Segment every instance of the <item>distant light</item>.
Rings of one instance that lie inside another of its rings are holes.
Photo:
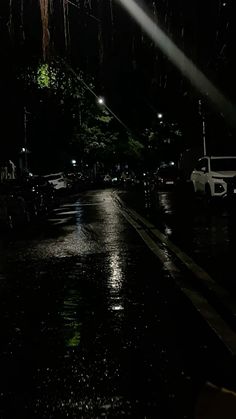
[[[170,161],[170,165],[173,166],[176,164],[172,161]]]
[[[72,159],[71,162],[73,165],[77,165],[75,164],[77,163],[75,159]]]
[[[224,7],[228,4],[225,2],[221,5]]]
[[[30,172],[29,175],[31,177],[33,177],[33,173]],[[32,191],[34,189],[35,191],[35,188],[32,188]]]
[[[26,148],[23,147],[22,150],[22,152],[26,152]]]
[[[98,103],[102,105],[105,103],[104,98],[100,97],[98,99]]]
[[[157,115],[159,119],[162,119],[163,118],[163,114],[162,113],[158,113]]]

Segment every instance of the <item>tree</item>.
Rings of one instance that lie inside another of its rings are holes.
[[[143,134],[143,141],[145,145],[145,157],[147,165],[150,169],[154,169],[163,161],[169,161],[171,160],[178,161],[179,157],[181,153],[185,147],[185,143],[183,139],[183,135],[180,128],[176,122],[171,122],[163,118],[164,119],[159,120],[155,119],[152,123],[151,127],[145,130]]]
[[[76,74],[61,62],[54,61],[49,63],[42,63],[35,67],[28,68],[27,72],[23,72],[22,79],[28,104],[34,115],[34,130],[31,128],[31,137],[29,146],[32,151],[32,161],[35,153],[35,166],[40,156],[43,169],[56,168],[62,170],[62,165],[67,167],[72,157],[91,165],[99,162],[100,166],[109,169],[121,158],[121,148],[119,143],[123,140],[124,144],[128,143],[127,133],[117,123],[104,107],[98,105],[94,92],[95,88],[92,80],[87,80],[81,70]]]

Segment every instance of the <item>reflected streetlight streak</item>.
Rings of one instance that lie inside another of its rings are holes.
[[[235,122],[236,108],[207,78],[197,67],[175,44],[158,25],[134,0],[117,0],[139,24],[146,33],[169,59],[181,72],[195,87],[202,94],[207,96],[212,103],[225,117],[234,128],[236,124]]]
[[[109,284],[116,294],[117,293],[121,290],[123,283],[123,274],[120,264],[121,266],[119,254],[114,252],[114,253],[111,254],[110,259],[110,269],[111,271],[109,280]]]
[[[102,208],[105,213],[109,214],[109,218],[113,220],[111,224],[105,224],[104,234],[108,237],[113,238],[112,242],[108,242],[109,248],[109,275],[107,285],[108,285],[109,299],[109,308],[120,316],[120,312],[123,312],[124,308],[124,301],[122,293],[123,282],[124,278],[124,268],[122,258],[122,252],[119,245],[116,241],[117,235],[117,227],[120,222],[117,209],[112,200],[110,196],[109,198],[102,201]]]

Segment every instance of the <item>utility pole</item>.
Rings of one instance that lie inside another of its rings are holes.
[[[23,146],[21,152],[24,153],[24,168],[27,173],[28,171],[28,155],[29,151],[27,147],[28,139],[28,122],[27,115],[30,115],[31,113],[32,112],[28,112],[26,106],[24,106],[24,148]]]
[[[202,122],[202,132],[203,148],[203,155],[206,156],[206,124],[205,117],[204,113],[202,109],[202,101],[200,98],[198,102],[199,106],[199,114],[201,118]]]
[[[26,107],[24,107],[24,145],[25,161],[25,170],[27,173],[28,169],[28,165],[27,150],[27,114]]]

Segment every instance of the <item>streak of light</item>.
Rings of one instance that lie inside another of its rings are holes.
[[[201,94],[206,95],[211,102],[226,119],[231,125],[235,127],[235,107],[215,86],[203,73],[175,44],[150,16],[149,18],[148,13],[137,4],[135,0],[117,0],[136,21],[140,25],[144,31],[159,48],[178,69],[195,87]]]
[[[97,102],[98,102],[100,97],[96,94],[92,88],[79,76],[76,72],[67,62],[62,59],[61,60],[69,71],[73,74],[78,81],[83,84],[84,87],[95,97]],[[126,129],[126,131],[132,134],[132,132],[122,120],[113,112],[111,108],[106,105],[104,101],[103,106],[121,125]]]

